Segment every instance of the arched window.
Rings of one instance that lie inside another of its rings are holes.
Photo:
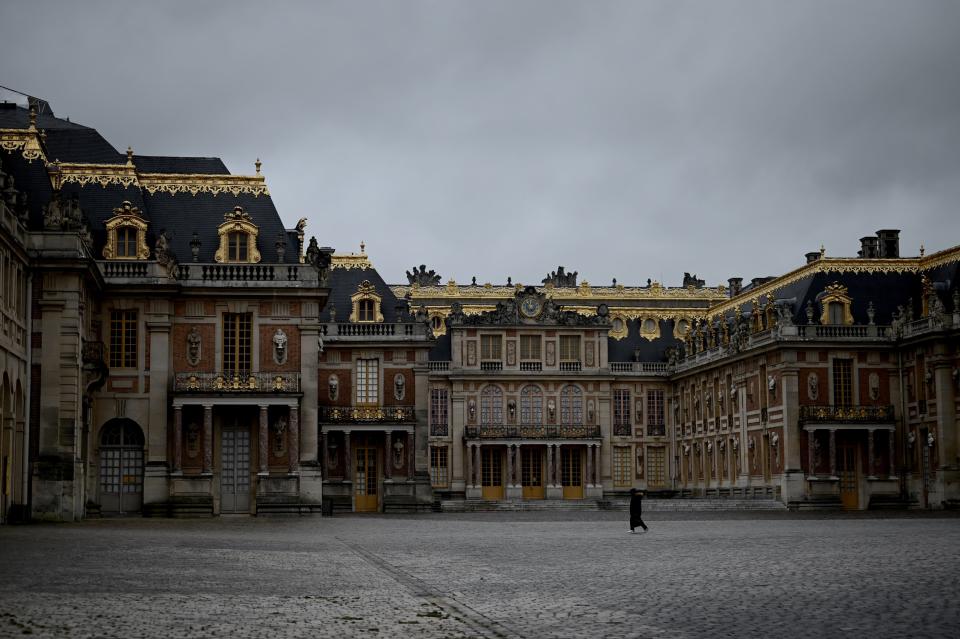
[[[500,387],[493,385],[487,385],[481,393],[481,425],[499,425],[503,424],[503,393]]]
[[[246,232],[240,231],[231,231],[228,235],[228,261],[233,262],[248,262],[248,256],[249,236]]]
[[[581,425],[583,422],[583,395],[582,391],[578,386],[572,385],[566,385],[561,391],[561,425]]]
[[[121,206],[113,209],[114,215],[104,223],[107,234],[107,240],[103,249],[103,255],[105,259],[145,260],[149,258],[150,252],[146,242],[146,233],[149,225],[138,208],[127,201],[123,201]]]
[[[528,385],[521,390],[521,423],[525,425],[539,425],[543,423],[543,395],[541,390],[538,386]]]
[[[377,292],[376,288],[369,280],[364,280],[359,285],[356,292],[351,297],[351,309],[350,322],[383,322],[384,318],[381,309],[382,298]]]

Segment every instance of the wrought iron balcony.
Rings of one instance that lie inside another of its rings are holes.
[[[269,373],[264,372],[250,373],[195,372],[197,373],[176,373],[174,380],[174,392],[255,393],[293,393],[300,392],[300,373],[279,372]]]
[[[506,439],[510,438],[523,439],[587,439],[600,437],[600,427],[596,425],[483,425],[466,428],[466,438],[471,439]]]
[[[321,422],[331,424],[372,423],[403,423],[415,421],[415,411],[413,407],[407,406],[384,407],[370,406],[361,406],[339,407],[321,406],[319,409]]]
[[[818,405],[814,406],[800,406],[799,421],[806,423],[889,423],[894,421],[894,413],[893,406],[886,405],[874,406],[837,406]]]

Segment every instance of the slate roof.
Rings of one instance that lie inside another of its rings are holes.
[[[246,194],[180,193],[173,195],[159,190],[152,195],[136,186],[88,184],[82,187],[74,183],[66,183],[62,189],[63,197],[79,196],[81,207],[90,223],[95,242],[94,253],[99,255],[106,240],[105,223],[125,200],[140,208],[142,216],[150,222],[146,241],[152,250],[157,234],[165,230],[170,241],[170,248],[180,262],[192,262],[190,242],[195,231],[201,242],[199,262],[212,262],[219,243],[217,228],[224,220],[224,215],[238,205],[243,207],[259,230],[258,248],[264,263],[277,263],[276,241],[281,237],[287,241],[283,263],[298,263],[297,234],[285,228],[270,196]],[[48,160],[58,160],[65,163],[126,164],[127,156],[113,147],[94,129],[54,117],[49,112],[38,116],[37,127],[45,131],[44,149]],[[31,229],[41,230],[44,211],[53,194],[48,173],[42,160],[28,162],[17,152],[0,152],[0,164],[14,177],[16,188],[27,193],[31,216]],[[134,155],[133,162],[139,173],[230,175],[221,158]],[[28,128],[30,112],[22,106],[0,105],[0,128]]]
[[[334,268],[329,271],[328,282],[330,290],[329,297],[325,308],[321,313],[321,321],[330,321],[330,309],[335,308],[336,321],[341,322],[347,321],[352,312],[351,296],[356,293],[360,284],[365,280],[370,282],[374,287],[377,294],[381,296],[381,310],[385,323],[392,323],[397,321],[397,312],[396,307],[399,300],[374,268]]]
[[[640,336],[640,320],[629,320],[628,325],[628,335],[621,340],[608,337],[608,361],[613,362],[629,362],[635,360],[635,351],[639,350],[639,361],[650,362],[667,361],[666,350],[671,347],[679,347],[680,341],[673,336],[674,320],[659,320],[660,336],[652,341]]]

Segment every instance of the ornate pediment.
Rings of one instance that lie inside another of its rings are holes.
[[[146,235],[148,224],[138,207],[133,205],[128,201],[123,201],[119,207],[113,209],[114,216],[106,221],[107,241],[103,249],[103,255],[105,259],[131,259],[144,260],[149,259],[150,252],[146,242]],[[121,229],[131,229],[135,234],[135,251],[131,251],[126,247],[119,247]]]
[[[215,261],[219,263],[231,262],[258,263],[262,260],[257,245],[258,227],[254,224],[251,217],[240,205],[224,214],[224,222],[218,227],[219,247],[215,254]],[[246,241],[246,253],[244,260],[231,255],[230,242],[231,235]],[[244,236],[233,235],[238,233],[246,235]]]
[[[447,320],[448,326],[512,326],[528,324],[562,326],[594,326],[607,328],[611,326],[608,307],[604,304],[600,304],[595,315],[586,315],[573,311],[565,311],[544,293],[538,292],[535,287],[529,286],[516,292],[513,298],[499,302],[494,310],[467,316],[460,302],[454,302]]]

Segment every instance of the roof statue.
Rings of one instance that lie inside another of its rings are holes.
[[[543,285],[551,284],[556,287],[576,287],[578,272],[566,273],[565,271],[565,267],[561,265],[556,271],[550,273],[542,281]]]
[[[415,265],[412,272],[406,270],[406,276],[410,285],[427,286],[439,286],[441,282],[441,276],[432,269],[427,272],[425,264],[421,264],[418,269]]]

